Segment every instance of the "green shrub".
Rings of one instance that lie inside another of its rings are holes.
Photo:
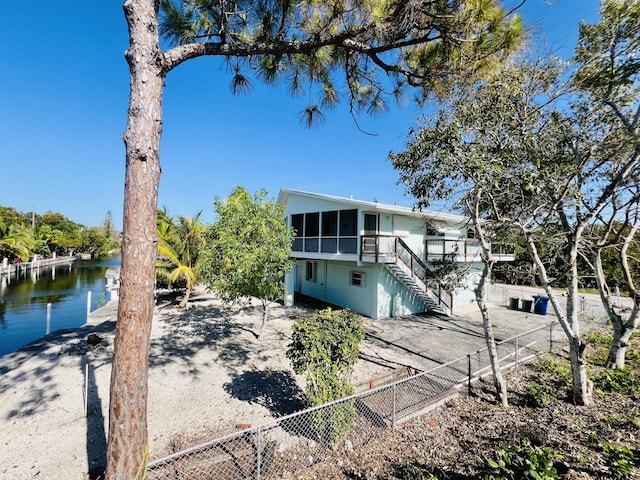
[[[531,384],[529,387],[529,391],[527,397],[527,405],[536,408],[547,407],[552,401],[558,398],[558,391],[554,387],[546,385]]]
[[[628,447],[622,446],[616,446],[606,443],[602,445],[603,449],[603,453],[605,460],[605,464],[609,470],[610,476],[613,480],[626,480],[630,479],[634,469],[634,454]]]
[[[637,374],[627,368],[621,369],[606,369],[599,373],[594,379],[594,387],[595,387],[605,392],[617,392],[629,395],[636,393],[640,388],[640,380]]]
[[[295,372],[306,376],[306,394],[309,405],[315,406],[343,398],[352,394],[351,371],[359,356],[359,346],[364,336],[361,319],[358,315],[346,310],[333,311],[330,307],[297,320],[292,327],[292,341],[286,354],[292,363]],[[355,417],[356,411],[353,402],[342,402],[314,412],[313,425],[318,435],[318,439],[325,445],[332,448],[348,433],[352,421]]]
[[[542,357],[538,361],[538,365],[541,367],[546,369],[555,374],[560,376],[564,379],[571,380],[572,376],[570,361],[561,358],[559,359],[552,355],[547,355]]]
[[[602,422],[608,427],[615,430],[640,430],[640,418],[638,418],[632,414],[631,415],[619,414],[614,413],[609,416],[602,417]]]
[[[96,302],[96,309],[99,309],[107,305],[109,303],[108,302],[105,297],[105,293],[103,292],[102,291],[99,295],[99,299]]]
[[[595,346],[606,348],[610,348],[612,343],[612,336],[606,333],[601,330],[590,330],[586,335],[587,341],[591,344]]]
[[[438,480],[438,476],[428,471],[429,469],[425,466],[411,461],[403,465],[397,467],[394,473],[394,478],[401,480]]]
[[[487,459],[488,466],[493,470],[492,474],[484,476],[485,480],[513,480],[524,479],[549,480],[557,478],[557,471],[554,465],[554,461],[561,459],[559,455],[548,448],[544,447],[540,447],[532,445],[529,439],[525,438],[517,445],[504,447],[500,450],[498,460]]]
[[[630,369],[640,370],[640,351],[636,348],[628,348],[626,352],[626,364]]]

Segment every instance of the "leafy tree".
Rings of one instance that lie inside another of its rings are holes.
[[[31,214],[22,213],[12,207],[8,207],[0,206],[0,217],[7,227],[14,224],[30,225],[32,219]]]
[[[444,95],[452,84],[489,71],[519,44],[522,34],[520,18],[506,16],[495,0],[438,2],[427,0],[316,1],[298,0],[287,2],[228,0],[209,2],[201,0],[125,0],[124,9],[129,31],[129,47],[125,54],[131,75],[128,120],[125,133],[126,167],[121,284],[111,383],[107,479],[143,476],[147,433],[146,420],[148,361],[153,304],[153,283],[157,245],[157,195],[160,176],[159,150],[162,127],[162,94],[165,76],[184,61],[203,56],[219,56],[226,59],[232,73],[232,89],[237,92],[248,91],[249,81],[244,69],[255,69],[260,80],[272,84],[288,79],[293,93],[300,93],[305,87],[314,99],[303,113],[303,123],[315,123],[321,115],[320,107],[329,108],[340,98],[335,77],[342,72],[348,101],[352,112],[379,112],[385,109],[385,88],[397,94],[403,85],[420,85],[423,99],[430,93]],[[160,34],[175,44],[164,51],[160,46]],[[390,86],[387,79],[398,81]]]
[[[49,245],[49,251],[64,255],[76,250],[81,246],[83,242],[81,237],[83,226],[69,219],[61,213],[49,211],[39,217],[37,231],[46,226],[48,227],[45,231],[45,235],[48,235]]]
[[[113,217],[111,211],[107,211],[104,219],[102,225],[103,233],[108,240],[108,251],[119,249],[120,245],[119,232],[115,226],[113,222]]]
[[[609,219],[603,233],[596,237],[592,250],[592,265],[601,300],[613,327],[613,337],[608,357],[606,363],[608,367],[623,369],[625,365],[625,356],[631,337],[636,330],[640,321],[640,275],[638,249],[638,233],[640,229],[640,189],[637,181],[632,187],[636,192],[625,205],[621,205],[617,202],[612,202],[609,209]],[[625,320],[621,305],[617,305],[615,295],[611,287],[611,281],[617,281],[616,277],[612,276],[605,271],[603,256],[615,252],[613,258],[617,260],[618,267],[622,274],[622,280],[617,282],[624,290],[628,292],[633,300],[633,306],[630,313]],[[624,210],[624,215],[620,215],[619,209]]]
[[[290,259],[292,240],[292,232],[286,224],[283,207],[273,200],[268,200],[266,192],[262,190],[253,195],[240,187],[236,187],[234,193],[225,200],[217,198],[215,202],[217,221],[206,234],[207,242],[201,253],[198,271],[203,282],[226,302],[237,302],[255,297],[261,300],[263,315],[258,337],[262,338],[264,328],[268,320],[269,306],[284,295],[284,275],[292,267]]]
[[[348,310],[334,310],[327,308],[296,320],[292,327],[292,340],[286,354],[293,366],[294,371],[298,374],[306,376],[306,395],[310,405],[315,406],[346,397],[354,393],[351,377],[353,368],[359,357],[359,346],[364,336],[362,322],[359,316]],[[354,406],[347,402],[336,405],[330,409],[317,411],[315,421],[315,429],[322,432],[320,440],[326,445],[333,447],[349,430],[351,421],[355,415]]]
[[[111,238],[105,235],[103,227],[82,227],[80,231],[77,246],[78,252],[101,256],[108,255],[112,250],[114,245]]]
[[[414,136],[406,152],[393,156],[394,165],[401,171],[401,179],[418,198],[452,199],[451,192],[460,193],[463,204],[481,194],[481,214],[503,225],[512,225],[521,235],[569,342],[571,359],[574,401],[584,406],[591,403],[591,384],[587,377],[584,355],[585,343],[580,334],[578,311],[579,260],[589,242],[588,236],[612,204],[633,202],[628,188],[636,182],[640,155],[638,78],[637,37],[640,6],[635,2],[604,1],[601,11],[602,21],[591,29],[582,25],[573,81],[568,86],[561,83],[564,70],[553,62],[522,62],[501,72],[499,76],[475,89],[463,89],[434,120]],[[551,277],[538,247],[556,239],[566,265],[564,281],[567,287],[566,309],[551,286],[557,280]],[[555,238],[544,235],[557,229]]]
[[[601,128],[606,133],[598,154],[611,158],[603,175],[611,184],[615,181],[619,188],[609,192],[608,203],[599,213],[603,235],[594,242],[593,260],[601,298],[613,325],[613,342],[609,356],[608,366],[624,368],[624,357],[629,339],[636,329],[640,320],[640,287],[638,283],[637,259],[632,254],[640,225],[640,192],[638,186],[640,179],[639,165],[640,161],[640,36],[640,2],[627,0],[623,1],[604,0],[601,7],[601,21],[594,24],[580,23],[580,40],[576,50],[576,60],[579,64],[576,82],[589,98],[597,99],[590,107],[592,113],[599,116]],[[610,235],[619,240],[619,263],[623,273],[624,285],[631,295],[634,302],[631,314],[625,322],[619,312],[615,311],[611,297],[611,290],[605,279],[601,255],[606,246],[611,246]]]
[[[185,287],[185,294],[179,305],[180,308],[187,308],[191,291],[196,281],[196,274],[195,267],[199,251],[204,244],[204,227],[200,222],[201,211],[192,218],[179,216],[175,219],[169,216],[165,209],[158,212],[158,259],[156,267],[158,277],[170,284],[174,284],[180,280],[184,281]]]

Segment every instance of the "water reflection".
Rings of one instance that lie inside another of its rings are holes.
[[[0,356],[10,352],[44,335],[46,327],[46,305],[52,303],[51,330],[78,327],[85,323],[88,291],[92,292],[92,311],[96,308],[96,303],[100,298],[100,294],[106,294],[105,285],[105,272],[107,268],[120,265],[120,257],[115,257],[97,261],[78,260],[70,264],[53,267],[41,267],[32,271],[22,270],[10,277],[4,274],[0,280]]]

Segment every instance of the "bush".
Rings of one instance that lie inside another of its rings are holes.
[[[557,359],[552,355],[547,355],[542,357],[538,361],[538,365],[543,368],[555,374],[560,376],[564,379],[569,381],[572,379],[572,375],[571,366],[569,361],[565,359]]]
[[[529,391],[526,400],[527,405],[536,408],[540,408],[548,406],[554,400],[558,398],[558,392],[553,386],[533,384],[529,386]]]
[[[594,379],[594,387],[595,387],[605,392],[616,392],[628,395],[632,395],[640,390],[640,380],[637,374],[627,368],[621,369],[606,369],[599,373]]]
[[[622,446],[616,446],[606,443],[603,446],[603,453],[605,460],[605,464],[609,470],[611,478],[615,480],[625,480],[630,479],[634,468],[634,456],[632,451],[628,447]]]
[[[333,311],[330,307],[297,320],[292,327],[292,341],[286,354],[292,363],[295,372],[306,376],[307,385],[305,391],[308,402],[312,407],[352,395],[353,391],[351,376],[353,366],[358,360],[360,343],[365,336],[359,316],[348,310]],[[317,410],[312,424],[318,433],[318,439],[325,445],[333,448],[348,432],[352,421],[355,417],[356,409],[352,402],[338,403],[327,409]]]
[[[499,457],[496,461],[489,459],[487,461],[488,465],[493,469],[493,473],[485,476],[485,480],[512,480],[525,479],[548,480],[557,478],[557,471],[554,465],[554,461],[560,459],[559,455],[554,452],[550,449],[531,445],[530,439],[524,438],[520,443],[514,446],[503,447],[499,453]]]

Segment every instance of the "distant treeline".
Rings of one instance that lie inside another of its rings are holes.
[[[104,255],[120,249],[121,243],[121,234],[114,226],[111,211],[107,212],[101,225],[97,227],[88,227],[73,221],[60,213],[54,212],[47,212],[43,214],[32,212],[21,212],[11,207],[0,206],[0,258],[8,258],[11,262],[20,259],[24,261],[36,254],[40,256],[48,257],[55,254],[59,256],[72,254],[89,253],[95,255]]]

